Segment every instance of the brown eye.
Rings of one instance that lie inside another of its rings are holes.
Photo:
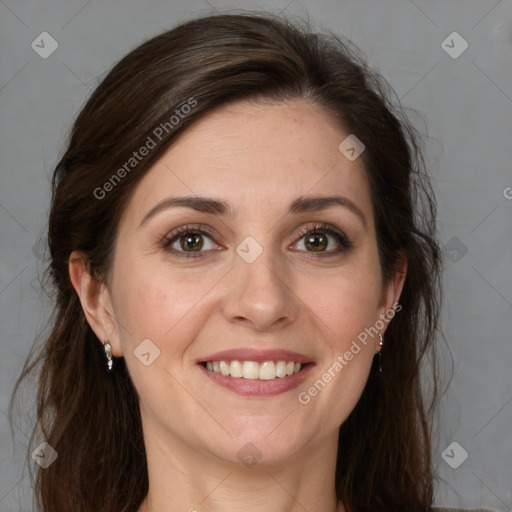
[[[308,250],[315,251],[323,251],[327,248],[328,244],[328,239],[324,234],[316,233],[305,236],[305,245]]]
[[[214,242],[212,233],[206,231],[206,228],[201,229],[189,227],[182,227],[166,235],[162,242],[162,248],[169,254],[177,256],[192,256],[190,257],[202,256],[213,250],[218,250],[221,248]]]
[[[329,225],[321,224],[323,225],[310,225],[304,230],[299,233],[300,237],[291,247],[295,250],[308,253],[316,253],[315,256],[335,256],[353,247],[352,243],[342,231]]]
[[[204,244],[203,240],[202,235],[195,233],[191,234],[188,234],[180,237],[179,240],[181,249],[185,251],[200,251]]]

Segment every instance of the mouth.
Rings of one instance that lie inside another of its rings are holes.
[[[294,352],[279,350],[267,351],[263,352],[250,349],[241,349],[220,352],[211,355],[204,359],[197,362],[200,368],[213,382],[244,396],[271,396],[291,390],[302,383],[311,368],[315,366],[314,362],[302,355]]]
[[[298,373],[306,368],[306,364],[296,361],[286,361],[284,360],[259,362],[255,361],[243,361],[235,360],[231,361],[223,360],[218,361],[208,361],[201,363],[207,371],[235,378],[242,378],[248,380],[253,380],[268,381],[293,375]]]

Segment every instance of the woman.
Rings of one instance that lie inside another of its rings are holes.
[[[438,326],[440,253],[435,237],[435,203],[411,126],[391,104],[386,84],[342,40],[266,15],[217,15],[190,21],[141,45],[123,58],[100,84],[76,119],[66,151],[55,170],[49,228],[50,270],[57,293],[53,329],[41,351],[27,362],[21,380],[32,371],[39,371],[37,421],[53,460],[49,467],[38,469],[35,492],[44,512],[272,510],[386,511],[428,511],[432,505],[434,485],[430,438],[432,407],[436,400],[435,379],[430,403],[420,389],[420,367],[427,353],[433,353]]]

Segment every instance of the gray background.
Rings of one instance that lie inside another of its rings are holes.
[[[94,0],[52,1],[0,0],[0,238],[0,511],[30,510],[29,483],[22,460],[28,444],[29,423],[20,417],[12,441],[6,414],[11,390],[34,338],[47,324],[49,302],[39,288],[38,275],[45,255],[39,239],[44,230],[49,202],[49,180],[71,124],[81,105],[110,66],[140,42],[186,19],[218,10],[255,9],[309,16],[319,24],[338,31],[362,47],[370,61],[390,81],[402,103],[423,113],[428,125],[427,155],[439,203],[440,239],[447,255],[443,323],[447,346],[441,346],[441,361],[449,372],[453,361],[453,379],[443,399],[434,454],[441,480],[437,490],[437,505],[512,511],[512,338],[512,169],[512,2],[503,0],[414,1],[274,0],[270,2],[198,0],[184,2],[157,0],[148,1]],[[46,30],[58,43],[58,49],[45,60],[30,46]],[[449,35],[456,30],[470,46],[455,59],[464,42]],[[424,131],[418,115],[413,120]],[[466,450],[468,458],[454,470],[462,460]],[[30,404],[30,392],[24,399]]]

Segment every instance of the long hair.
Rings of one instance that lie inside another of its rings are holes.
[[[389,323],[381,359],[383,374],[379,373],[375,359],[362,397],[340,429],[335,483],[337,495],[348,512],[377,512],[392,511],[425,512],[432,505],[434,478],[431,456],[431,421],[437,394],[435,358],[431,358],[433,399],[429,404],[420,385],[421,364],[435,351],[440,305],[441,254],[436,241],[436,203],[421,154],[420,138],[393,97],[391,88],[378,73],[370,69],[353,44],[331,33],[315,33],[305,24],[270,15],[248,14],[209,16],[192,20],[143,43],[118,62],[97,87],[74,122],[64,154],[54,170],[48,233],[50,260],[48,270],[56,299],[50,332],[40,347],[34,346],[18,379],[11,404],[20,385],[29,375],[38,374],[36,421],[33,436],[40,435],[58,452],[58,459],[47,469],[38,468],[33,490],[37,503],[46,512],[136,512],[148,491],[147,467],[137,394],[122,358],[116,359],[114,372],[107,373],[99,341],[87,322],[69,276],[68,263],[72,250],[84,251],[91,274],[104,282],[108,277],[120,216],[139,181],[182,131],[216,107],[235,100],[276,101],[305,98],[323,110],[342,131],[356,135],[366,146],[361,156],[369,180],[383,281],[391,280],[401,253],[407,259],[408,269],[400,301],[402,309]],[[137,150],[151,139],[153,147],[143,158],[131,160]]]

